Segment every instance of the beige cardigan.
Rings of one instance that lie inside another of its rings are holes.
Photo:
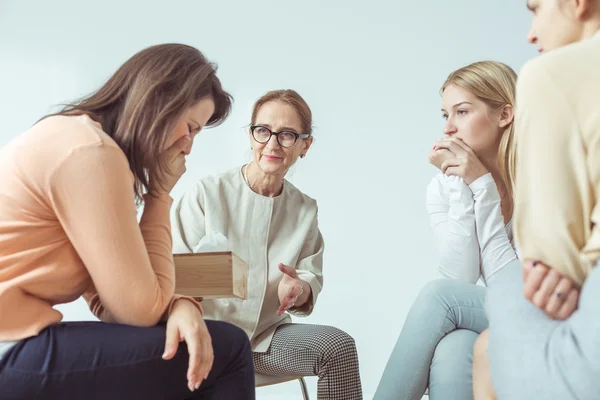
[[[246,184],[241,173],[240,167],[219,176],[202,179],[176,204],[172,227],[174,253],[190,253],[208,232],[220,232],[228,238],[232,251],[249,263],[248,300],[234,299],[222,299],[206,300],[202,302],[205,318],[229,322],[243,329],[248,334],[254,352],[267,352],[276,328],[282,324],[292,322],[289,314],[277,315],[279,304],[277,291],[282,275],[278,268],[279,263],[296,267],[300,278],[306,281],[312,288],[312,297],[302,309],[290,310],[294,315],[309,315],[322,288],[322,265],[324,245],[317,221],[317,203],[286,180],[281,194],[274,198],[265,197],[252,191]]]
[[[594,37],[547,53],[528,63],[521,72],[517,85],[516,138],[517,149],[514,228],[517,245],[520,250],[522,259],[541,260],[581,284],[600,257],[600,31]]]

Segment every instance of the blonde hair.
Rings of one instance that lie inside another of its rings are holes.
[[[517,75],[513,69],[504,63],[492,61],[481,61],[463,67],[451,73],[446,80],[441,89],[442,94],[448,86],[453,85],[468,91],[485,103],[492,109],[498,109],[506,105],[515,106],[515,92]],[[509,197],[512,201],[514,193],[516,145],[514,135],[514,120],[505,129],[502,135],[498,151],[498,160],[501,176],[508,192]]]

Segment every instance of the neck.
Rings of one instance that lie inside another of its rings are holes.
[[[600,16],[596,16],[598,17],[591,19],[586,22],[583,28],[582,35],[582,40],[588,39],[592,37],[599,31],[600,31]]]
[[[488,157],[481,157],[480,160],[486,169],[491,173],[493,178],[501,195],[505,192],[506,186],[502,178],[502,175],[498,164],[498,160],[497,153]]]
[[[283,186],[283,179],[286,173],[268,174],[251,162],[245,168],[245,177],[251,189],[255,192],[263,196],[270,197],[278,196],[282,192]]]

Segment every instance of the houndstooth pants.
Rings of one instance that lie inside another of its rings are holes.
[[[271,375],[318,376],[318,382],[317,399],[322,400],[362,400],[362,393],[357,352],[353,338],[340,329],[328,326],[292,323],[281,325],[276,331],[268,351],[263,353],[253,353],[255,372]]]

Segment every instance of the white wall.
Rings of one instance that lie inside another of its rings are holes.
[[[439,88],[450,71],[471,62],[486,59],[502,60],[518,70],[536,52],[525,41],[529,18],[523,1],[500,2],[493,0],[418,1],[394,0],[214,1],[171,0],[163,2],[105,0],[101,2],[66,0],[0,0],[0,146],[6,143],[57,104],[94,90],[127,58],[148,45],[172,41],[194,45],[219,65],[219,77],[235,98],[233,114],[223,126],[202,133],[188,162],[188,171],[173,192],[176,198],[199,177],[241,164],[249,157],[249,145],[243,127],[249,123],[252,102],[269,89],[292,88],[303,94],[314,111],[316,141],[307,158],[298,162],[289,180],[320,202],[320,225],[326,241],[325,286],[314,314],[306,322],[339,326],[355,337],[359,351],[365,399],[371,398],[411,303],[421,286],[435,275],[437,257],[424,210],[424,188],[434,172],[425,159],[433,141],[442,134]],[[259,390],[259,399],[298,398],[296,383]],[[90,318],[90,314],[82,302],[60,307],[68,320]],[[316,399],[316,379],[308,380]]]

